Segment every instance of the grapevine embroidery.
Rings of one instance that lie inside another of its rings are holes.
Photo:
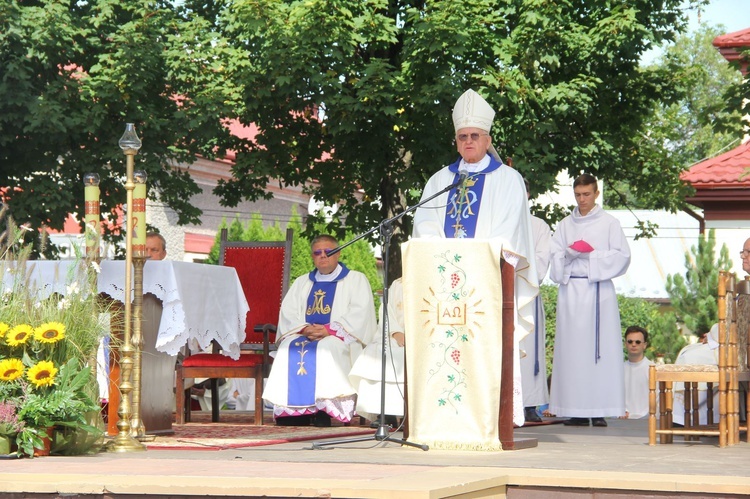
[[[466,326],[454,326],[449,327],[444,330],[441,338],[431,343],[431,347],[442,352],[442,359],[436,362],[434,368],[430,370],[429,380],[435,380],[442,385],[436,402],[439,407],[450,407],[458,413],[458,406],[462,401],[467,385],[467,376],[461,360],[462,350],[468,346],[469,336],[465,331]],[[443,302],[454,302],[459,303],[467,298],[468,294],[466,290],[466,273],[460,266],[462,258],[460,254],[452,254],[448,251],[435,257],[441,260],[436,269],[440,277],[440,286],[435,292],[436,296]]]

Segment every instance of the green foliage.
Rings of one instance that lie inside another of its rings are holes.
[[[699,335],[709,331],[711,326],[718,321],[718,278],[720,270],[729,270],[732,264],[728,254],[728,249],[723,244],[718,260],[715,256],[716,237],[714,229],[710,229],[707,237],[699,238],[698,247],[692,246],[690,252],[685,253],[685,263],[686,271],[684,275],[676,274],[667,276],[666,290],[670,296],[678,321],[684,323],[688,330]]]
[[[456,99],[467,87],[480,91],[497,111],[493,131],[494,143],[532,183],[536,194],[554,186],[557,172],[589,171],[603,178],[622,178],[646,207],[676,209],[683,201],[684,188],[676,176],[683,163],[670,160],[662,151],[670,146],[658,135],[648,138],[654,108],[667,110],[693,87],[695,73],[673,69],[684,63],[676,57],[669,67],[640,68],[640,56],[651,47],[676,40],[686,27],[684,0],[593,0],[585,2],[545,2],[538,0],[475,0],[471,2],[428,2],[408,0],[222,0],[171,2],[156,0],[61,2],[0,1],[0,55],[5,73],[0,85],[0,184],[18,222],[61,229],[67,213],[82,212],[81,175],[94,171],[102,177],[102,212],[113,218],[113,209],[125,198],[123,156],[117,145],[125,122],[135,122],[144,145],[136,157],[137,167],[148,172],[151,194],[178,212],[178,223],[197,223],[200,212],[189,200],[199,190],[186,169],[173,166],[193,164],[198,154],[209,160],[236,151],[233,177],[215,189],[225,205],[272,197],[266,189],[270,178],[283,187],[305,185],[305,192],[338,207],[341,218],[308,217],[306,224],[339,235],[363,232],[415,202],[427,177],[456,158],[450,110]],[[403,217],[395,228],[390,260],[395,273],[400,267],[399,245],[410,232],[410,217]],[[257,128],[257,134],[239,138],[230,134],[226,121]],[[735,87],[730,104],[738,109],[748,88]],[[722,114],[713,108],[700,117],[706,123]],[[688,0],[689,9],[707,0]]]
[[[647,351],[651,353],[649,357],[653,358],[663,356],[665,363],[674,363],[680,350],[689,343],[687,339],[680,333],[675,314],[671,311],[657,315],[647,329],[649,332],[649,347]]]
[[[556,337],[556,317],[558,290],[558,286],[545,285],[541,285],[540,290],[545,312],[545,326],[546,330],[545,343],[545,348],[547,363],[547,377],[551,374],[553,361],[555,337]]]
[[[340,261],[346,264],[350,269],[362,272],[368,279],[374,292],[382,288],[382,281],[378,275],[376,260],[368,243],[364,240],[360,240],[341,251]],[[294,211],[287,226],[292,229],[294,236],[292,248],[292,256],[290,264],[290,283],[299,276],[309,273],[314,267],[310,247],[311,238],[307,238],[301,223],[301,217]],[[286,237],[278,223],[264,228],[261,215],[256,213],[251,215],[250,221],[243,224],[237,216],[229,226],[228,235],[228,240],[237,241],[263,241],[282,240]],[[218,263],[218,250],[220,243],[220,230],[206,262],[209,263]],[[343,242],[354,238],[354,234],[348,233]],[[220,229],[226,227],[226,221],[222,221]]]
[[[617,196],[608,196],[607,201],[609,207],[651,208],[656,205],[671,209],[679,208],[684,196],[674,196],[684,190],[679,185],[678,174],[695,163],[716,155],[738,144],[743,135],[741,106],[730,98],[742,81],[741,73],[728,62],[712,44],[713,39],[725,32],[720,29],[702,24],[696,32],[679,35],[673,44],[667,47],[663,55],[644,70],[670,74],[675,83],[672,98],[654,102],[653,112],[647,117],[642,135],[637,139],[642,155],[646,160],[640,169],[628,169],[620,176],[610,178]],[[669,176],[670,190],[653,189],[645,179]],[[641,181],[633,181],[640,176]]]
[[[294,1],[261,0],[237,2],[221,13],[216,26],[227,39],[242,40],[248,65],[238,69],[237,78],[243,83],[240,122],[258,126],[258,135],[247,141],[237,156],[232,179],[219,184],[216,190],[231,207],[245,198],[264,198],[268,176],[278,177],[283,184],[298,185],[313,180],[308,189],[317,198],[338,206],[341,219],[332,219],[324,230],[344,235],[348,230],[361,233],[413,203],[427,177],[456,158],[451,112],[455,99],[469,87],[478,90],[497,111],[492,134],[503,157],[512,156],[517,167],[541,193],[554,186],[557,173],[563,170],[574,176],[584,169],[605,178],[626,178],[637,188],[657,193],[652,207],[672,207],[681,202],[682,186],[674,169],[668,174],[641,146],[642,129],[656,102],[673,99],[680,81],[671,71],[640,69],[640,56],[651,47],[674,39],[687,26],[682,0],[561,2],[476,0],[472,2],[427,2],[372,0],[316,0]],[[401,267],[397,247],[410,231],[410,217],[404,217],[396,228],[391,249],[392,269]],[[308,228],[324,222],[323,217],[308,217]]]
[[[0,186],[4,187],[4,200],[11,208],[16,221],[36,229],[44,225],[61,230],[68,213],[83,214],[83,175],[89,171],[101,175],[102,213],[115,222],[114,208],[126,198],[124,156],[118,145],[126,121],[135,123],[144,145],[135,159],[137,168],[147,171],[152,195],[157,192],[163,202],[176,210],[180,223],[197,223],[200,212],[189,200],[200,189],[185,171],[172,165],[194,163],[197,153],[209,159],[235,146],[223,119],[232,118],[238,97],[227,75],[236,66],[248,63],[214,31],[204,17],[180,16],[181,9],[172,3],[153,0],[97,0],[77,2],[7,0],[0,3],[0,60],[3,64],[3,77],[0,81]],[[29,233],[25,242],[33,242],[35,254],[42,250]]]

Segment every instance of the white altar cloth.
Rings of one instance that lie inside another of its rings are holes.
[[[236,272],[232,267],[163,260],[159,261],[146,261],[143,273],[143,295],[150,293],[162,301],[163,308],[156,345],[158,351],[175,356],[186,343],[193,350],[209,349],[212,340],[216,340],[226,354],[235,359],[239,358],[240,350],[239,345],[244,340],[246,319],[249,308]],[[56,292],[64,296],[75,274],[76,260],[37,260],[27,262],[29,282],[38,288],[42,299]],[[101,262],[101,271],[98,275],[98,291],[122,303],[124,297],[125,261],[106,260]],[[3,279],[3,290],[9,290],[13,284]]]

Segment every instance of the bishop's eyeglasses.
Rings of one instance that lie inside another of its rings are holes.
[[[489,134],[484,134],[473,132],[475,133],[465,134],[465,133],[456,135],[456,138],[458,142],[466,142],[469,138],[474,142],[478,141],[480,137],[483,137],[488,135]]]

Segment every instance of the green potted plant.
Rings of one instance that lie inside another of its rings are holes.
[[[23,422],[18,418],[16,405],[11,402],[0,401],[0,455],[5,455],[10,454],[12,446],[13,446],[17,436],[22,430],[24,426]]]
[[[98,450],[103,439],[102,422],[99,414],[98,387],[94,370],[96,350],[101,338],[108,332],[106,322],[100,320],[102,306],[96,292],[96,262],[79,257],[62,283],[66,290],[64,294],[51,294],[33,286],[28,270],[34,262],[27,263],[28,247],[19,246],[20,230],[8,219],[6,231],[0,237],[0,294],[0,403],[12,404],[16,410],[16,418],[22,425],[15,437],[19,455],[34,456],[34,450],[42,447],[52,428],[60,429],[66,436],[62,441],[83,433],[86,438],[76,438],[77,446],[63,445],[62,453],[84,453]]]

